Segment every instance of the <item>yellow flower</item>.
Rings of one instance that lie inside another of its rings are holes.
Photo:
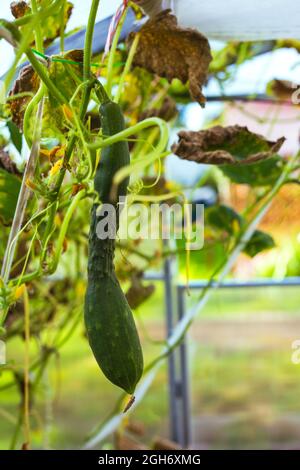
[[[63,164],[63,159],[58,160],[55,164],[54,164],[49,173],[51,177],[52,176],[53,176],[58,173],[61,168]]]
[[[17,300],[18,300],[23,294],[26,286],[27,285],[23,284],[16,288],[14,295],[16,301]]]
[[[65,104],[62,106],[64,115],[67,120],[72,121],[73,119],[73,113],[71,109],[66,105]]]

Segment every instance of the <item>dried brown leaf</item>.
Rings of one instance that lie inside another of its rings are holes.
[[[291,101],[292,98],[295,93],[299,87],[299,86],[294,83],[290,81],[284,80],[274,79],[268,84],[268,88],[267,89],[270,94],[281,100],[287,101]]]
[[[207,79],[209,63],[212,59],[208,40],[198,31],[191,29],[185,29],[178,26],[177,19],[169,10],[165,10],[154,17],[148,20],[138,33],[131,33],[128,38],[128,45],[130,46],[136,34],[140,35],[138,46],[134,59],[134,64],[171,81],[176,78],[185,83],[189,80],[190,96],[204,107],[205,99],[202,93],[202,87],[205,83]]]
[[[47,17],[41,22],[42,34],[44,39],[43,42],[45,47],[52,43],[54,40],[60,36],[61,28],[61,21],[63,21],[65,29],[73,10],[73,5],[70,1],[66,1],[63,6],[63,11],[59,9],[51,15]],[[32,12],[30,5],[25,1],[15,1],[11,3],[10,7],[12,14],[15,18],[20,18]],[[42,1],[38,0],[37,4],[39,5]],[[33,46],[34,44],[34,40],[31,44]]]
[[[39,78],[34,70],[31,65],[27,65],[20,70],[19,75],[14,84],[12,89],[9,94],[10,98],[20,93],[28,92],[35,93],[37,92],[39,85]],[[16,124],[20,131],[22,130],[23,124],[24,113],[28,103],[31,99],[30,95],[23,97],[14,99],[9,101],[9,105],[12,117],[12,121]]]
[[[78,62],[78,65],[74,64],[67,64],[56,62],[52,62],[49,71],[51,79],[54,83],[63,93],[66,97],[70,98],[77,87],[77,82],[69,75],[68,71],[69,69],[80,78],[81,74],[83,58],[83,50],[70,50],[62,56],[62,58]],[[12,98],[21,93],[28,92],[35,94],[38,90],[40,79],[34,70],[31,65],[25,65],[20,71],[9,94],[10,98]],[[8,103],[11,113],[12,120],[22,132],[24,115],[27,106],[32,97],[29,94],[28,96],[18,97],[9,100]],[[59,118],[57,111],[55,115],[53,111],[51,116],[54,120]],[[79,93],[77,102],[81,99]]]
[[[131,285],[128,290],[126,294],[127,301],[131,308],[135,309],[138,307],[152,295],[155,289],[155,286],[151,284],[147,285],[143,284],[139,276],[134,276],[132,279]]]
[[[26,1],[15,1],[10,4],[11,14],[17,19],[22,17],[24,16],[31,11],[30,7]]]
[[[119,450],[128,450],[135,451],[148,450],[148,448],[146,445],[136,441],[136,440],[129,436],[119,433],[116,434],[115,441],[116,449]]]
[[[20,173],[18,170],[16,165],[12,160],[7,152],[1,148],[0,149],[0,168],[1,168],[12,174],[19,175]]]
[[[275,142],[268,141],[261,135],[250,132],[247,127],[242,127],[237,125],[225,127],[216,126],[206,130],[197,132],[189,131],[182,131],[178,133],[179,139],[178,143],[173,144],[172,151],[181,158],[199,163],[214,164],[248,164],[263,160],[278,152],[285,140],[284,136]]]

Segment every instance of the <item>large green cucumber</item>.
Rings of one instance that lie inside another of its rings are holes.
[[[143,358],[141,346],[132,313],[116,276],[113,262],[115,246],[115,239],[106,239],[102,240],[97,237],[96,230],[100,218],[97,212],[98,207],[95,203],[92,209],[89,243],[88,282],[85,303],[85,322],[90,345],[98,364],[105,375],[112,383],[122,388],[129,394],[133,394],[137,384],[143,372]],[[111,191],[114,174],[121,168],[130,163],[130,156],[127,141],[122,141],[103,149],[95,177],[94,186],[102,203],[113,203],[116,208],[116,201],[111,201]],[[100,112],[103,136],[111,136],[121,131],[125,128],[124,119],[120,107],[115,103],[110,101],[101,105]],[[129,180],[125,180],[118,186],[117,197],[126,196]]]

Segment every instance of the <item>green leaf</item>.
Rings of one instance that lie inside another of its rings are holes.
[[[230,207],[223,205],[212,207],[206,210],[206,223],[213,227],[226,232],[231,235],[234,234],[236,227],[240,228],[243,222],[242,218],[235,210]]]
[[[12,142],[18,151],[19,152],[21,152],[22,148],[22,136],[16,124],[11,121],[8,121],[7,123],[7,127],[9,131],[11,139]]]
[[[277,181],[285,166],[285,161],[279,155],[275,155],[265,160],[247,165],[241,165],[237,166],[231,165],[222,165],[220,168],[225,175],[235,183],[240,184],[247,184],[254,187],[273,185]]]
[[[268,234],[262,231],[258,230],[256,230],[253,234],[251,239],[250,240],[247,244],[243,251],[245,253],[249,256],[252,257],[256,256],[259,253],[265,250],[267,250],[275,247],[275,242],[273,238]]]
[[[16,176],[9,173],[2,169],[0,169],[0,220],[5,224],[9,224],[13,218],[17,202],[19,192],[21,184],[19,180]]]
[[[83,50],[71,50],[63,55],[57,56],[52,56],[52,61],[49,70],[49,75],[54,84],[69,101],[71,99],[78,86],[82,85],[83,75]],[[79,107],[82,96],[82,91],[80,90],[73,102],[73,106],[77,106]],[[51,103],[53,106],[57,105],[56,100],[50,94],[49,98]]]
[[[80,84],[82,84],[82,72],[83,50],[72,50],[63,55],[57,56],[53,56],[49,70],[49,74],[52,81],[69,102]],[[45,101],[43,114],[42,131],[43,139],[57,139],[60,143],[64,142],[65,135],[68,131],[70,126],[69,122],[67,122],[63,107],[59,105],[53,96],[49,93],[49,99]],[[31,91],[36,94],[39,83],[39,78],[30,65],[27,65],[21,72],[13,88],[12,95],[25,91]],[[29,100],[24,102],[24,98],[11,101],[12,120],[22,129],[25,110]],[[80,107],[82,97],[82,90],[79,90],[72,102],[73,108],[78,115]],[[32,140],[34,131],[34,119],[30,119],[28,133]],[[36,108],[32,112],[33,117],[36,112]]]

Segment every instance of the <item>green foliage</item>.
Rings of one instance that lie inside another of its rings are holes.
[[[223,165],[220,167],[224,174],[233,182],[239,184],[246,184],[255,187],[271,186],[278,179],[286,164],[282,157],[275,155],[265,160],[247,165],[241,165],[237,167],[232,165]]]
[[[11,140],[14,145],[19,152],[21,152],[22,148],[22,135],[19,130],[15,123],[12,121],[7,121],[7,125],[10,135]]]
[[[272,236],[262,231],[258,230],[256,230],[253,234],[250,240],[247,244],[243,251],[249,256],[252,257],[256,256],[257,254],[261,252],[275,247],[275,242]]]
[[[21,17],[21,22],[1,24],[1,35],[16,43],[16,52],[20,54],[10,71],[11,78],[15,75],[19,59],[24,52],[30,62],[9,99],[19,120],[18,124],[8,123],[10,140],[20,152],[22,140],[16,126],[23,131],[36,158],[34,169],[26,182],[31,191],[31,202],[25,209],[26,228],[19,235],[9,281],[0,285],[9,292],[9,311],[3,308],[3,331],[9,341],[24,338],[24,301],[27,291],[30,299],[30,333],[32,340],[25,343],[31,353],[27,358],[29,378],[27,390],[32,406],[29,419],[33,425],[40,383],[50,377],[45,371],[50,358],[58,357],[61,348],[81,324],[80,337],[86,339],[82,331],[82,308],[84,301],[86,265],[89,256],[89,275],[85,309],[87,335],[98,363],[108,378],[127,392],[132,393],[143,372],[142,353],[133,317],[122,290],[133,275],[142,276],[141,271],[161,265],[161,261],[174,250],[164,248],[161,241],[155,241],[151,256],[146,254],[139,240],[132,240],[120,248],[114,268],[114,243],[103,243],[96,236],[95,226],[97,219],[94,210],[88,248],[89,208],[110,199],[116,173],[126,169],[116,191],[127,193],[129,171],[136,178],[130,188],[133,197],[144,188],[146,201],[168,199],[182,201],[183,188],[165,182],[161,188],[158,183],[164,176],[164,161],[167,124],[157,118],[167,119],[163,112],[170,94],[177,96],[185,93],[186,88],[176,81],[169,87],[168,82],[141,68],[131,71],[129,62],[123,67],[126,56],[125,48],[115,54],[113,46],[104,63],[100,57],[99,78],[109,95],[121,83],[118,91],[121,105],[120,114],[126,114],[126,125],[115,116],[95,115],[95,101],[108,105],[92,74],[90,53],[93,36],[93,27],[99,2],[93,0],[85,41],[85,51],[72,51],[40,61],[37,52],[32,51],[34,36],[38,43],[46,45],[64,30],[70,4],[59,0],[49,4],[56,7],[37,24]],[[214,163],[234,182],[255,186],[272,186],[286,167],[286,163],[276,154],[283,139],[272,143],[240,126],[218,127],[203,132],[212,136],[212,140],[201,139],[205,144],[199,151],[199,163]],[[267,207],[269,193],[264,191],[259,206],[254,204],[247,219],[230,207],[220,204],[206,210],[205,240],[204,249],[190,253],[190,278],[215,279],[223,267],[231,266],[230,255],[240,249],[243,234],[257,223],[259,210]],[[0,169],[0,219],[9,225],[15,212],[20,183],[19,178]],[[242,62],[257,49],[255,44],[233,44],[215,60],[215,72],[227,70],[230,61]],[[23,399],[24,351],[21,360],[2,369],[6,383],[20,392],[14,418]],[[244,250],[251,257],[274,246],[274,240],[269,234],[256,230]],[[175,252],[182,272],[186,272],[187,258],[185,240],[178,240]],[[37,108],[43,97],[45,101],[41,119],[41,139],[33,131]],[[170,66],[181,66],[176,49],[167,42],[165,48],[175,56]],[[22,408],[21,419],[16,422],[13,432],[19,445],[18,433],[26,417]],[[162,300],[152,303],[148,309],[161,316]],[[130,142],[131,162],[125,137],[114,135],[133,124],[134,128],[126,129],[125,134]],[[159,363],[171,350],[164,350],[163,355],[158,357],[156,348],[152,358]],[[143,269],[133,266],[132,256],[143,260]],[[190,322],[184,324],[175,346],[187,331]],[[200,141],[196,139],[186,147],[192,153]],[[106,63],[114,64],[118,58],[122,63],[111,71]],[[221,183],[228,184],[219,171],[215,171]],[[50,277],[55,271],[59,277],[59,282]],[[161,58],[156,50],[157,64],[161,67]],[[194,61],[189,60],[189,69],[193,72]],[[23,125],[24,111],[30,106]],[[153,43],[158,39],[154,30]],[[144,337],[150,343],[146,329]],[[151,119],[140,123],[145,116]],[[197,80],[195,91],[200,91]],[[36,16],[29,11],[31,20]],[[134,290],[134,302],[138,293]]]
[[[20,188],[20,181],[16,176],[11,174],[0,168],[0,219],[3,223],[7,224],[11,222],[13,218],[17,202],[19,192]]]
[[[242,218],[233,208],[223,205],[213,207],[209,208],[206,212],[206,223],[212,227],[216,228],[222,231],[226,231],[229,235],[233,235],[242,225]]]

